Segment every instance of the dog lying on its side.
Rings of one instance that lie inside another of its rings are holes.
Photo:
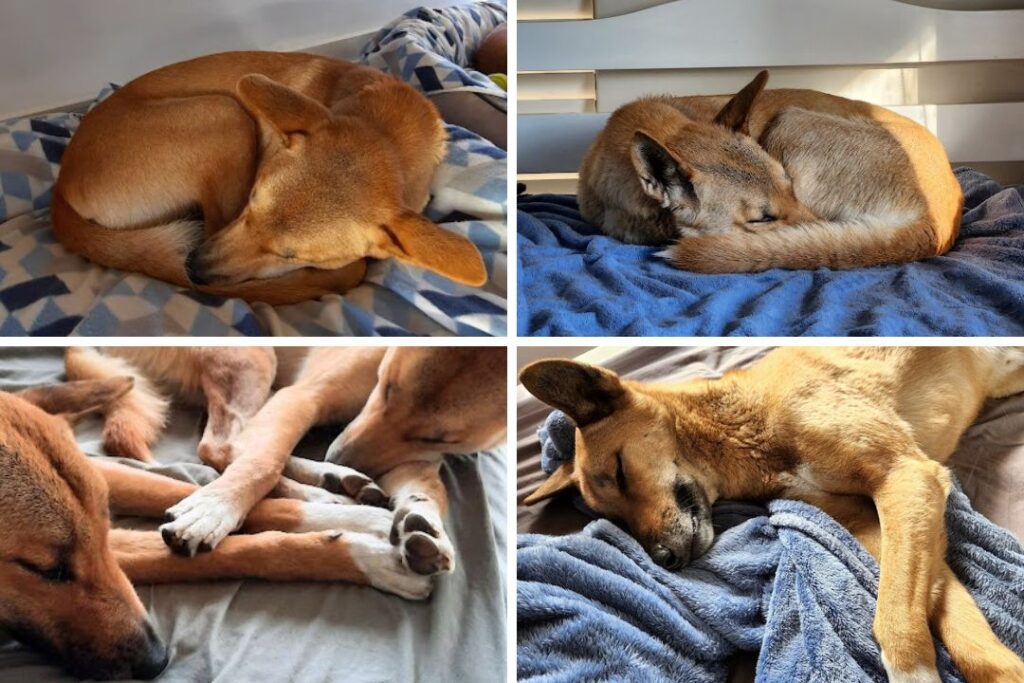
[[[278,304],[298,302],[349,289],[359,283],[365,272],[365,258],[393,257],[474,286],[485,283],[486,273],[480,253],[469,240],[443,229],[419,214],[428,203],[431,180],[445,153],[446,135],[440,115],[430,101],[405,83],[366,66],[307,54],[260,52],[232,52],[207,56],[161,68],[131,81],[86,115],[64,154],[52,204],[55,234],[65,247],[101,265],[136,272],[206,292]]]
[[[576,424],[575,459],[556,470],[525,502],[531,504],[575,486],[595,512],[624,522],[658,564],[675,569],[704,553],[713,541],[710,507],[717,499],[794,498],[818,506],[848,528],[881,563],[874,631],[890,681],[905,683],[938,681],[932,633],[944,643],[957,667],[971,682],[1024,681],[1024,663],[998,640],[968,592],[945,562],[945,508],[951,482],[945,463],[987,399],[1024,392],[1024,349],[955,347],[833,348],[779,347],[750,368],[728,372],[718,380],[698,379],[676,384],[648,384],[622,379],[605,369],[564,360],[537,361],[522,370],[521,381],[534,396],[569,415]]]
[[[755,272],[770,269],[848,268],[913,261],[945,253],[957,239],[963,196],[940,141],[924,127],[885,108],[814,91],[791,89],[763,90],[769,75],[764,70],[735,96],[647,97],[619,108],[592,144],[581,166],[578,195],[582,217],[616,238],[639,244],[673,244],[661,254],[677,268],[707,273]]]

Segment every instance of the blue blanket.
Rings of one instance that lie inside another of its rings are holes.
[[[758,681],[887,681],[871,628],[878,582],[878,565],[850,533],[818,509],[796,501],[776,500],[768,505],[768,515],[757,515],[721,534],[707,554],[677,574],[656,566],[636,541],[607,520],[594,521],[578,534],[561,537],[522,534],[518,541],[517,564],[518,680],[551,682],[589,680],[724,682],[730,657],[738,651],[760,651],[757,667]],[[1024,551],[1013,536],[976,513],[958,489],[950,495],[946,518],[949,541],[948,561],[978,603],[996,634],[1018,654],[1024,654]],[[938,642],[938,664],[943,681],[964,681]],[[717,505],[713,516],[718,527],[721,513]]]
[[[518,222],[518,328],[522,335],[628,336],[633,335],[725,336],[732,335],[783,336],[812,335],[845,336],[995,336],[1024,334],[1024,195],[1021,187],[1001,187],[989,177],[970,169],[957,169],[957,176],[967,197],[960,236],[952,251],[943,256],[914,263],[840,271],[823,268],[812,271],[773,270],[757,274],[703,275],[674,269],[653,255],[658,248],[628,245],[605,236],[581,218],[574,197],[555,195],[522,196],[519,201]]]

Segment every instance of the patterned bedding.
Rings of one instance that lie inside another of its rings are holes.
[[[506,153],[491,142],[460,127],[448,125],[449,145],[447,157],[435,176],[426,215],[445,228],[470,238],[483,254],[489,280],[481,289],[460,285],[432,273],[391,260],[371,263],[365,282],[346,294],[294,305],[276,307],[201,294],[143,276],[99,267],[65,250],[53,238],[48,212],[50,196],[65,146],[79,124],[79,114],[57,113],[0,122],[0,335],[64,336],[219,335],[387,336],[400,335],[472,336],[503,335],[506,327],[507,235]],[[394,73],[430,94],[424,83],[438,84],[440,90],[492,89],[492,95],[504,95],[482,75],[466,68],[467,44],[475,44],[506,16],[504,6],[488,3],[466,7],[411,12],[382,30],[364,50],[365,61]],[[440,30],[409,30],[422,22],[440,22]],[[97,102],[114,90],[108,86],[97,96]]]

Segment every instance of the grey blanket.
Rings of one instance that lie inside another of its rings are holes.
[[[448,526],[459,559],[455,573],[440,579],[429,602],[414,603],[364,587],[334,584],[233,581],[185,585],[141,586],[137,589],[159,632],[172,648],[172,663],[158,681],[182,683],[272,681],[321,682],[440,681],[503,681],[505,676],[505,471],[503,451],[494,451],[475,457],[450,457],[441,471],[451,499]],[[175,407],[166,433],[153,451],[160,464],[148,469],[202,484],[214,478],[216,472],[200,463],[195,453],[203,418],[198,411]],[[0,349],[0,389],[12,390],[62,380],[61,349]],[[0,683],[74,680],[36,654],[0,634]],[[298,448],[297,455],[321,458],[338,428],[313,431]],[[76,428],[80,445],[87,454],[101,456],[99,422]],[[144,526],[139,520],[116,520],[119,526]]]

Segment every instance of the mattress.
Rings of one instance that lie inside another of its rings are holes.
[[[504,453],[498,450],[473,456],[448,457],[441,471],[451,500],[447,528],[455,544],[458,561],[455,572],[438,580],[431,600],[417,604],[365,587],[334,583],[269,583],[250,580],[137,587],[157,630],[171,647],[172,663],[159,680],[165,682],[310,681],[503,681],[505,676],[506,558]],[[195,456],[204,420],[200,412],[175,406],[166,434],[153,449],[159,464],[145,466],[154,471],[197,483],[209,482],[216,474]],[[0,352],[0,389],[14,390],[62,379],[61,349],[6,349]],[[0,683],[74,681],[42,657],[0,634]],[[338,429],[315,429],[296,451],[300,456],[321,457]],[[101,458],[100,425],[96,420],[75,429],[83,452]],[[151,529],[154,524],[120,518],[115,525]]]
[[[999,336],[1024,334],[1024,188],[1003,187],[983,174],[964,167],[955,171],[966,197],[959,238],[948,254],[913,263],[844,270],[821,269],[796,271],[777,269],[751,274],[697,274],[676,269],[654,255],[660,248],[625,244],[605,235],[581,218],[574,195],[523,195],[518,201],[518,328],[521,335],[550,336]]]

